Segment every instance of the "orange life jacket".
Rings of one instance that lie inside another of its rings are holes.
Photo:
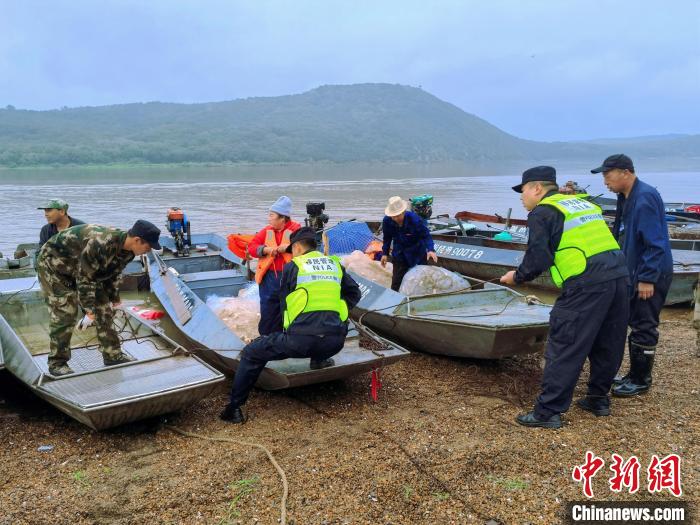
[[[255,274],[255,279],[256,283],[260,284],[269,268],[274,264],[275,257],[268,255],[259,259],[258,262]],[[266,231],[265,244],[266,247],[277,248],[278,246],[274,230],[271,228]],[[282,238],[282,244],[289,244],[292,231],[285,229]],[[292,254],[288,253],[280,254],[277,255],[283,257],[285,263],[292,261]]]
[[[230,234],[227,238],[228,242],[228,246],[230,250],[244,261],[250,259],[250,256],[248,252],[248,245],[255,235],[247,234]]]

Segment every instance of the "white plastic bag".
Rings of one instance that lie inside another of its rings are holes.
[[[392,264],[387,262],[386,267],[382,267],[379,261],[371,260],[367,255],[360,251],[356,250],[342,258],[342,264],[346,269],[387,288],[391,287],[392,273]]]
[[[469,287],[470,283],[460,275],[438,266],[418,265],[407,272],[403,279],[399,292],[408,296],[414,296],[429,295],[439,293],[455,292]]]
[[[213,295],[208,297],[206,303],[223,322],[242,340],[247,344],[258,336],[258,325],[260,318],[260,305],[258,285],[253,282],[240,290],[238,297],[221,297]]]

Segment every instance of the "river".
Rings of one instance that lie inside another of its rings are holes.
[[[510,188],[520,180],[520,172],[530,165],[526,163],[479,166],[452,163],[424,165],[407,164],[281,165],[215,167],[75,168],[0,170],[0,204],[4,224],[0,238],[0,251],[10,257],[18,243],[38,241],[39,231],[45,222],[43,211],[35,209],[50,198],[61,198],[70,203],[70,214],[84,221],[127,228],[137,219],[144,218],[163,228],[167,208],[174,206],[184,208],[191,222],[193,232],[253,232],[265,225],[269,205],[281,195],[288,195],[293,201],[293,219],[303,223],[306,201],[324,201],[332,223],[353,218],[381,219],[387,199],[394,194],[407,197],[428,193],[434,196],[434,215],[465,210],[505,214],[510,206],[514,217],[526,217],[518,197]],[[666,201],[700,201],[700,171],[658,171],[640,172],[640,178],[657,187]],[[611,196],[604,186],[600,175],[592,175],[587,171],[593,166],[553,164],[558,167],[558,181],[576,180],[592,194]]]

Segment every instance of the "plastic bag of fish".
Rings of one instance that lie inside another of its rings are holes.
[[[392,264],[387,262],[386,267],[382,267],[379,261],[372,260],[363,252],[356,250],[349,254],[344,256],[341,261],[345,269],[353,272],[384,287],[388,288],[391,286],[392,274]]]
[[[460,275],[438,266],[418,265],[407,272],[403,279],[399,292],[408,296],[416,296],[429,295],[440,293],[456,292],[470,287],[470,283]]]
[[[239,291],[238,297],[222,297],[214,295],[207,298],[206,303],[219,318],[242,340],[247,343],[259,336],[258,325],[260,318],[260,302],[258,285],[255,283],[251,283]]]

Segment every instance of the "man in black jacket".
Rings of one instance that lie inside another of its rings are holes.
[[[554,167],[540,166],[524,171],[521,184],[512,189],[522,194],[523,203],[528,212],[529,239],[527,251],[519,268],[504,275],[500,281],[505,284],[520,284],[531,280],[549,269],[555,283],[563,288],[551,311],[549,335],[545,352],[546,363],[542,381],[542,389],[533,411],[517,417],[517,422],[525,426],[555,428],[563,426],[559,415],[568,409],[584,362],[589,359],[591,369],[587,395],[576,402],[579,407],[598,416],[610,415],[608,392],[623,356],[629,307],[628,298],[629,278],[624,256],[605,223],[598,207],[575,196],[559,194]]]
[[[243,349],[234,380],[229,403],[220,416],[223,420],[235,423],[246,422],[241,407],[246,401],[251,390],[268,361],[292,358],[309,358],[312,370],[335,365],[331,357],[342,350],[348,331],[348,312],[359,302],[361,295],[358,285],[346,272],[336,257],[325,256],[316,250],[316,232],[311,228],[304,226],[291,235],[289,248],[295,258],[283,267],[280,295],[285,331],[258,337]]]
[[[36,209],[44,210],[44,212],[47,224],[43,226],[40,232],[40,246],[43,246],[48,240],[59,232],[73,226],[85,224],[81,220],[71,217],[67,212],[69,206],[68,203],[60,199],[52,199]]]

